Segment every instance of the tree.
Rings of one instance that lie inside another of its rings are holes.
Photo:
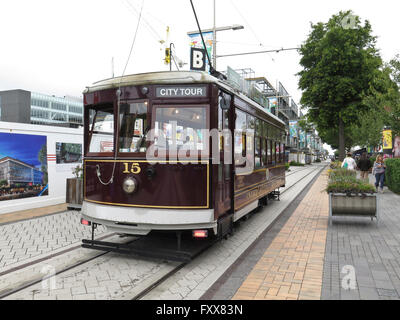
[[[394,135],[400,135],[400,56],[398,55],[393,59],[391,60],[387,67],[390,71],[390,76],[393,81],[388,82],[389,89],[387,93],[379,97],[384,105],[385,112],[385,124],[390,127]]]
[[[346,127],[358,122],[359,115],[369,110],[369,106],[364,104],[363,98],[368,94],[372,82],[382,63],[378,51],[375,47],[376,38],[371,35],[372,29],[368,20],[362,25],[358,16],[353,16],[351,11],[346,11],[332,16],[330,20],[326,23],[311,24],[312,30],[307,39],[300,48],[302,70],[298,73],[300,77],[299,86],[303,91],[301,103],[309,107],[308,117],[316,125],[316,129],[319,133],[332,130],[337,132],[340,160],[344,160],[346,140]],[[352,20],[350,25],[348,19]]]
[[[47,163],[47,148],[46,144],[44,144],[39,151],[38,155],[38,159],[41,163],[41,170],[43,173],[43,183],[45,186],[48,182],[48,178]]]

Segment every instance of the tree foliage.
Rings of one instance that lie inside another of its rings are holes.
[[[330,20],[326,23],[311,24],[311,33],[300,48],[301,57],[300,63],[304,69],[299,72],[299,86],[303,91],[301,103],[306,106],[310,107],[308,117],[314,123],[319,134],[325,132],[332,134],[331,130],[337,130],[340,158],[344,158],[346,139],[345,129],[357,122],[361,113],[368,112],[369,106],[364,103],[364,97],[369,93],[372,83],[382,64],[378,51],[375,47],[376,37],[372,36],[372,29],[370,23],[366,20],[362,26],[359,16],[353,16],[351,11],[346,11],[332,16]],[[351,16],[354,23],[350,28],[343,22]]]

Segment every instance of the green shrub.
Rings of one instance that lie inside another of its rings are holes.
[[[356,178],[357,174],[355,170],[348,170],[344,168],[338,168],[329,171],[329,176],[330,180],[347,180],[348,177],[352,178],[350,179]]]
[[[330,168],[333,169],[341,168],[341,166],[342,162],[340,161],[332,161],[330,165]]]
[[[390,190],[396,193],[400,193],[400,161],[399,157],[394,159],[386,159],[385,162],[386,166],[385,179],[386,184]]]
[[[376,156],[372,156],[368,159],[370,159],[371,165],[372,166],[373,166],[375,161],[376,161]]]
[[[289,163],[285,163],[285,171],[287,171],[289,169],[290,165]]]
[[[293,161],[292,160],[289,164],[291,165],[289,166],[304,166],[304,164],[299,162]]]
[[[321,163],[321,161],[318,157],[315,161],[317,163]]]
[[[339,168],[335,169],[329,171],[329,180],[328,185],[326,190],[329,194],[330,192],[337,193],[376,193],[375,187],[367,182],[356,178],[356,171]]]

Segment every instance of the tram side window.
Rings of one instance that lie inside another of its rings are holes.
[[[275,165],[276,163],[276,142],[274,141],[272,141],[272,148],[271,146],[272,154],[272,164]]]
[[[256,131],[255,142],[255,167],[258,168],[262,166],[261,157],[261,139],[263,130],[262,125],[262,121],[258,119],[256,119],[256,128],[255,133]]]
[[[267,141],[264,137],[262,138],[261,139],[261,156],[262,166],[266,166],[268,162],[267,161]]]
[[[88,137],[89,147],[88,153],[105,153],[114,151],[114,120],[113,107],[111,104],[106,106],[96,107],[88,109],[89,115],[89,133]]]
[[[255,117],[252,116],[247,114],[247,124],[248,128],[246,134],[246,153],[247,165],[252,168],[254,168],[254,164],[255,142],[254,137],[255,139]]]
[[[267,149],[266,151],[267,145],[266,141],[267,133],[266,121],[261,121],[261,166],[266,166],[267,164]]]
[[[281,163],[281,156],[280,147],[280,143],[278,142],[276,142],[276,163]]]
[[[235,165],[243,165],[245,160],[244,157],[246,157],[246,131],[247,127],[246,114],[242,111],[235,109],[236,115],[235,126],[234,143],[235,161]]]
[[[145,136],[149,128],[147,128],[147,102],[134,102],[130,103],[124,103],[120,105],[120,112],[119,119],[120,123],[119,142],[119,152],[146,152],[146,141]]]
[[[272,164],[272,142],[269,138],[267,141],[267,164]]]

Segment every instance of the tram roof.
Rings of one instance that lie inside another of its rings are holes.
[[[205,72],[197,71],[162,71],[158,72],[153,72],[128,75],[121,77],[116,77],[103,80],[96,82],[91,86],[86,87],[83,94],[104,90],[128,86],[159,84],[174,84],[209,83],[214,83],[230,91],[235,92],[238,97],[265,112],[271,117],[282,124],[285,125],[283,121],[273,114],[260,106],[254,101],[239,91],[233,88],[225,82]]]

